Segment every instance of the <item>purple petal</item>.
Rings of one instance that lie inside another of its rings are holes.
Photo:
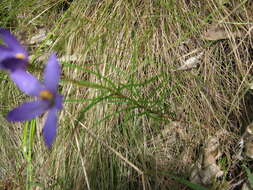
[[[27,60],[26,59],[22,59],[16,58],[16,53],[11,50],[10,48],[4,47],[0,45],[0,69],[6,69],[11,71],[11,72],[15,71],[15,70],[20,68],[25,69],[27,62]]]
[[[7,116],[7,120],[10,121],[23,121],[30,120],[40,115],[46,111],[49,107],[50,106],[49,102],[48,102],[44,100],[35,100],[37,101],[27,102],[9,112]]]
[[[15,57],[9,57],[11,58],[7,58],[0,63],[1,66],[0,67],[2,69],[9,70],[10,72],[14,72],[19,69],[25,70],[27,63],[26,61],[19,59],[13,58]]]
[[[3,65],[3,61],[7,60],[5,59],[13,58],[15,56],[12,51],[8,48],[4,47],[0,45],[0,67],[3,69],[5,69],[5,66]]]
[[[43,90],[44,87],[43,86],[35,77],[28,72],[21,69],[19,69],[15,71],[10,73],[10,76],[12,80],[18,87],[21,91],[29,95],[34,96],[39,96],[40,91]]]
[[[52,145],[56,136],[57,126],[57,109],[52,108],[52,109],[49,110],[47,118],[45,125],[43,129],[43,135],[45,143],[48,148],[51,148]]]
[[[62,107],[63,96],[57,93],[56,93],[54,101],[54,107],[59,110],[63,108]]]
[[[0,28],[0,36],[3,40],[6,45],[17,53],[21,53],[25,55],[25,57],[28,57],[28,55],[26,51],[21,45],[19,42],[9,31],[2,28]]]
[[[44,83],[47,89],[56,94],[59,81],[60,75],[60,66],[59,64],[55,53],[53,53],[49,58],[49,59],[44,72]]]
[[[8,57],[12,57],[15,56],[12,50],[11,52],[11,49],[3,46],[1,44],[0,47],[0,59],[1,61],[6,58]]]

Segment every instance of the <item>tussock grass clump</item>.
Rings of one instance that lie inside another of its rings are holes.
[[[120,0],[116,1],[48,0],[39,2],[32,0],[24,2],[4,1],[0,3],[1,25],[10,28],[27,46],[33,56],[29,69],[38,75],[45,63],[40,60],[47,60],[42,56],[47,52],[56,51],[61,61],[63,71],[61,85],[61,92],[65,98],[64,109],[59,116],[59,125],[57,138],[52,150],[47,150],[44,146],[41,136],[42,117],[36,119],[36,130],[32,149],[30,173],[32,177],[31,188],[64,189],[184,189],[183,185],[174,180],[171,175],[179,176],[186,179],[190,176],[191,168],[201,153],[201,148],[208,137],[217,135],[217,131],[225,129],[226,135],[222,139],[224,169],[236,176],[240,174],[230,167],[238,161],[232,159],[235,145],[246,126],[252,122],[252,95],[248,85],[252,82],[252,65],[253,55],[251,31],[252,17],[252,3],[248,1],[205,1],[201,2],[189,1],[146,1],[136,0],[130,1]],[[1,108],[0,145],[1,149],[0,170],[0,188],[22,189],[26,186],[27,162],[23,154],[22,134],[23,124],[11,124],[6,122],[3,116],[15,105],[20,104],[22,99],[26,99],[1,72]],[[229,37],[213,41],[205,40],[201,37],[209,24],[219,24]],[[200,52],[204,53],[197,68],[185,71],[177,71],[184,61]],[[47,35],[42,42],[35,45],[29,45],[29,40],[41,28],[47,30]],[[214,187],[221,188],[226,182],[226,175],[223,180],[215,182]],[[238,37],[232,34],[238,30],[245,35]]]

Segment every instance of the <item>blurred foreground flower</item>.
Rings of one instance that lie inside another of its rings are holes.
[[[57,111],[62,109],[62,97],[57,91],[59,81],[60,77],[60,66],[57,60],[55,52],[49,58],[49,59],[44,72],[44,84],[42,84],[34,77],[29,73],[22,70],[18,70],[11,75],[12,78],[20,89],[20,90],[29,95],[34,96],[39,98],[35,101],[27,102],[9,112],[6,118],[10,121],[23,121],[30,120],[48,111],[47,118],[43,129],[43,133],[45,144],[50,148],[52,145],[56,135],[57,127]]]
[[[9,71],[10,76],[12,80],[21,90],[27,94],[31,94],[33,90],[32,88],[36,87],[39,85],[39,81],[35,80],[31,80],[34,78],[32,75],[25,71],[27,63],[28,63],[28,54],[18,41],[9,31],[2,28],[0,28],[0,37],[4,44],[0,46],[0,69],[3,69]]]
[[[0,28],[0,37],[3,43],[4,44],[0,45],[0,69],[4,69],[12,72],[16,71],[18,69],[25,69],[28,61],[28,54],[18,41],[9,31],[2,28]]]

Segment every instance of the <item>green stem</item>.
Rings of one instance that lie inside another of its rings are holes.
[[[31,190],[32,188],[31,184],[32,180],[32,172],[33,168],[32,161],[32,154],[33,150],[32,150],[34,138],[36,126],[36,121],[34,120],[30,121],[27,121],[25,124],[25,126],[23,132],[23,154],[27,162],[27,166],[26,173],[27,176],[26,181],[26,190]]]

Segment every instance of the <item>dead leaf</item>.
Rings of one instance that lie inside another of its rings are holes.
[[[205,149],[204,150],[204,154],[203,167],[208,167],[209,165],[216,164],[216,160],[221,156],[221,153],[219,149],[220,144],[219,143],[219,139],[215,137],[211,137],[213,138],[210,138]]]
[[[183,62],[182,66],[181,66],[177,69],[175,70],[178,71],[183,71],[191,69],[196,68],[198,63],[200,62],[200,58],[202,57],[203,53],[204,52],[200,52],[198,55],[191,57],[185,61]]]
[[[240,32],[233,32],[229,33],[224,27],[216,24],[211,24],[202,35],[201,37],[205,40],[215,41],[217,40],[228,39],[232,37],[230,36],[237,37],[242,37],[242,33]]]
[[[253,139],[249,140],[249,141],[245,143],[245,152],[246,156],[252,159],[253,159]]]
[[[219,138],[215,137],[210,137],[212,138],[209,138],[203,151],[202,155],[196,164],[191,173],[191,177],[190,178],[191,182],[205,185],[209,185],[213,180],[214,178],[221,177],[224,173],[217,164],[216,162],[220,157],[222,155],[220,151],[220,147]]]
[[[80,54],[79,56],[74,54],[72,55],[65,55],[59,58],[60,61],[63,62],[73,62],[78,61],[81,56]]]
[[[248,125],[244,133],[243,134],[239,143],[241,144],[241,151],[244,147],[245,149],[245,155],[250,158],[253,159],[253,123],[252,123]]]
[[[32,36],[29,42],[31,44],[36,44],[42,42],[46,37],[46,30],[44,29],[40,29],[36,35]]]
[[[249,126],[248,124],[246,131],[248,134],[253,136],[253,124],[252,122]]]
[[[201,180],[204,185],[206,185],[211,184],[214,178],[216,178],[221,177],[224,173],[216,163],[214,163],[208,166],[208,167],[201,171],[200,172]]]
[[[194,166],[191,172],[190,179],[191,182],[195,184],[202,184],[200,173],[202,165],[201,167],[201,165],[198,161]]]
[[[251,189],[249,185],[245,182],[242,187],[241,190],[250,190]]]

